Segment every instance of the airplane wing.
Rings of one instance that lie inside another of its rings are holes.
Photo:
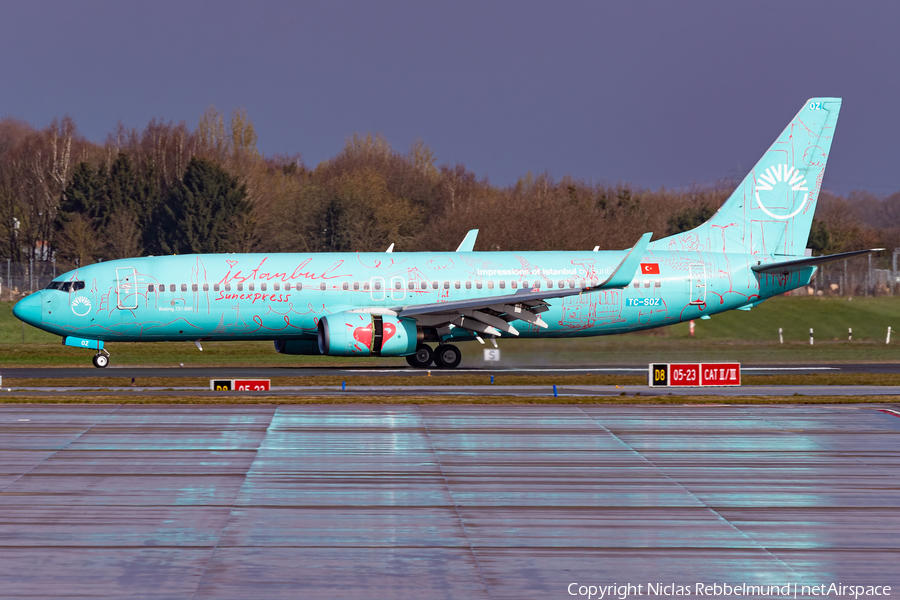
[[[787,273],[811,266],[816,266],[846,260],[858,256],[877,252],[884,251],[884,248],[871,249],[816,257],[805,257],[800,259],[766,264],[760,264],[751,266],[752,270],[759,273]]]
[[[652,231],[643,235],[604,282],[593,286],[554,290],[550,289],[540,290],[521,289],[511,294],[436,303],[398,307],[390,309],[400,317],[413,317],[422,324],[428,326],[445,326],[449,324],[477,333],[500,335],[501,331],[518,336],[518,331],[511,325],[510,321],[521,320],[546,328],[547,324],[538,315],[549,308],[548,300],[608,289],[622,289],[631,284],[652,235]]]

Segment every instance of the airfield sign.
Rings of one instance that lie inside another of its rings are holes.
[[[741,386],[740,363],[666,363],[662,364],[649,364],[648,385],[652,387],[692,387],[723,386],[734,387]]]

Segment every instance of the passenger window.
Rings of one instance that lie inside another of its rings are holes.
[[[470,281],[466,281],[465,284],[466,289],[472,289],[472,282]]]
[[[153,284],[149,284],[148,287],[148,292],[153,292],[155,291],[154,286]]]
[[[263,291],[267,291],[267,284],[265,283],[261,283],[260,290]]]
[[[448,281],[444,281],[443,283],[443,287],[445,290],[449,290],[450,286],[450,282]]]
[[[176,284],[170,284],[169,287],[171,293],[177,292],[176,291]]]
[[[454,282],[454,288],[457,289],[461,289],[461,285],[459,281],[455,281],[457,282]]]
[[[533,287],[536,289],[540,289],[541,287],[541,283],[538,279],[538,281],[535,281]]]
[[[231,290],[231,285],[230,283],[226,283],[224,287],[224,288],[226,292],[230,292]]]
[[[558,287],[559,289],[563,289],[565,286],[565,281],[561,280],[559,280],[558,283]]]
[[[483,285],[482,281],[477,281],[475,285],[476,285],[476,289],[482,289]]]
[[[295,286],[295,291],[300,291],[304,288],[303,287],[302,283],[297,283]]]
[[[510,286],[512,289],[516,289],[517,287],[517,282],[513,280],[513,281],[510,282]]]
[[[181,284],[181,292],[186,292],[187,290],[187,284]]]
[[[499,282],[499,288],[501,289],[505,289],[505,282],[506,281],[502,280],[500,281]]]
[[[374,289],[376,290],[380,290],[382,289],[382,285],[381,281],[375,281],[374,284]]]
[[[586,283],[584,279],[580,280],[580,286],[581,288],[585,288],[586,287]]]
[[[203,290],[204,292],[208,292],[209,290],[209,285],[207,284],[203,284]]]
[[[646,288],[650,288],[651,284],[651,281],[649,280],[645,280],[644,283],[644,287]]]
[[[547,288],[550,289],[554,288],[553,287],[553,282],[549,280],[548,280],[547,284]]]
[[[398,280],[394,282],[394,289],[397,290],[401,290],[402,288],[402,284],[400,280]]]
[[[198,290],[198,285],[196,284],[192,284],[192,290],[193,292],[197,292]]]
[[[427,290],[427,282],[422,282],[420,286],[420,289],[423,290]]]
[[[490,279],[487,283],[487,287],[490,291],[490,289],[494,289],[494,282],[491,280]]]
[[[636,280],[635,280],[633,284],[633,287],[637,289],[638,288],[640,287],[640,282]]]
[[[660,288],[661,286],[661,280],[656,280],[655,282],[655,286],[656,288]]]
[[[370,289],[370,285],[369,282],[364,282],[363,284],[363,288],[364,290],[368,290]]]
[[[291,287],[291,283],[287,282],[289,283],[285,283],[284,290],[286,291],[290,291],[292,286]]]
[[[243,291],[243,283],[238,283],[237,286],[237,291]]]
[[[353,290],[357,290],[357,292],[360,288],[359,282],[354,282],[353,285]]]
[[[255,289],[255,285],[254,283],[250,283],[249,285],[248,283],[248,291],[253,292]]]
[[[522,285],[523,289],[525,289],[529,288],[528,281],[526,280],[527,281],[523,281]]]
[[[220,291],[220,284],[214,284],[213,288],[215,292],[216,292]]]
[[[439,286],[439,284],[437,281],[433,281],[435,282],[432,282],[432,288],[435,290],[437,290]]]
[[[273,286],[274,291],[280,291],[280,283],[275,282]]]
[[[411,281],[409,282],[408,283],[408,289],[411,290],[415,290],[415,282]]]
[[[344,282],[342,285],[342,289],[346,291],[347,290],[349,290],[349,284],[348,282]]]
[[[573,289],[575,288],[575,281],[570,279],[568,283],[570,288]]]
[[[321,282],[320,285],[320,289],[321,291],[325,291],[326,289],[326,284],[325,282]]]

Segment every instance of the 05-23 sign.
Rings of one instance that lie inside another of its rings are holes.
[[[740,363],[669,363],[667,364],[649,364],[648,383],[651,387],[693,387],[716,386],[741,386]]]

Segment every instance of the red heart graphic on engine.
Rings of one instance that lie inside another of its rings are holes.
[[[373,336],[372,331],[372,325],[370,324],[365,327],[358,327],[353,331],[353,335],[354,339],[363,344],[367,348],[371,349],[372,339]]]
[[[387,342],[396,332],[396,326],[390,323],[385,323],[383,327],[383,335],[382,346],[384,346]]]

